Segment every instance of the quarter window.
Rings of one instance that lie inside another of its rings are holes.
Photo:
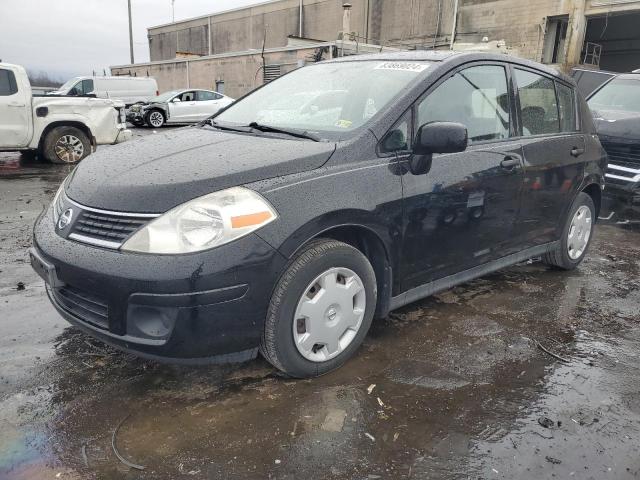
[[[560,133],[560,128],[559,115],[555,89],[553,80],[549,78],[527,71],[516,69],[515,75],[518,86],[523,132],[523,136]]]
[[[380,153],[391,153],[401,151],[407,151],[411,148],[409,146],[411,139],[410,140],[411,110],[404,115],[402,119],[395,124],[384,137],[380,145]]]
[[[17,86],[16,79],[13,71],[4,69],[0,69],[0,96],[9,96],[14,94],[18,92]]]
[[[466,69],[457,73],[439,86],[418,105],[418,125],[438,121],[455,122],[467,126],[470,143],[504,139],[510,137],[510,103],[505,68],[501,66],[485,65]]]
[[[575,100],[575,95],[573,89],[559,83],[556,83],[559,107],[560,119],[561,128],[562,132],[573,132],[577,130]]]

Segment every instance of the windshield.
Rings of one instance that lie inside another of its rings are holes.
[[[80,80],[80,77],[74,77],[63,84],[58,90],[61,91],[66,91],[70,89]]]
[[[161,94],[152,98],[151,102],[160,102],[158,103],[166,102],[179,93],[179,91],[169,91]]]
[[[428,62],[355,61],[342,63],[323,63],[301,68],[268,84],[231,106],[215,118],[216,122],[225,122],[235,125],[248,125],[253,122],[274,127],[299,129],[311,132],[348,132],[363,125],[378,112],[382,110],[411,83],[418,80],[420,73],[430,67]]]
[[[640,80],[617,78],[607,84],[590,98],[588,102],[589,106],[592,110],[614,110],[637,113],[640,113]]]

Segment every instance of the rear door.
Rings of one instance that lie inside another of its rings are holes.
[[[415,126],[431,122],[444,121],[462,123],[468,128],[470,147],[463,153],[433,155],[430,171],[424,175],[403,174],[404,208],[405,215],[402,266],[403,288],[407,290],[432,281],[482,264],[510,253],[516,248],[511,236],[517,212],[522,184],[522,149],[519,141],[512,138],[515,132],[513,121],[515,109],[506,64],[491,63],[465,67],[453,73],[417,103],[415,110]]]
[[[30,113],[31,105],[31,99],[25,85],[18,85],[19,77],[11,68],[0,67],[0,146],[5,147],[24,147],[28,145],[30,139],[31,127],[31,117]]]
[[[514,235],[526,247],[547,243],[558,239],[565,215],[582,181],[584,170],[582,156],[585,150],[585,139],[579,128],[576,93],[573,87],[537,71],[518,67],[513,69],[517,92],[518,110],[525,163],[524,172],[524,188],[521,207]]]
[[[195,120],[203,120],[217,112],[221,107],[222,96],[216,93],[211,91],[200,90],[196,92],[196,101],[198,113],[198,118]]]

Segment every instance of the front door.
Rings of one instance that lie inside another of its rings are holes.
[[[22,85],[19,85],[14,71],[6,68],[0,68],[0,146],[5,147],[24,147],[28,145],[29,141],[31,121],[30,115],[31,103],[31,99],[27,98],[26,91]]]
[[[519,141],[513,140],[513,108],[506,67],[499,64],[484,64],[461,69],[445,80],[416,105],[415,112],[415,124],[419,126],[434,121],[447,121],[465,124],[469,133],[469,147],[464,153],[433,155],[430,171],[422,176],[407,173],[403,176],[404,232],[402,269],[403,289],[407,290],[501,257],[514,252],[516,247],[511,237],[517,214],[523,177],[522,164],[523,151]]]
[[[182,93],[176,97],[180,101],[172,100],[169,104],[169,122],[174,123],[187,123],[195,121],[198,117],[195,93],[195,91],[188,91]]]
[[[554,79],[532,71],[516,68],[513,73],[518,89],[519,105],[525,163],[525,174],[521,209],[514,234],[522,245],[528,247],[554,241],[559,238],[567,211],[581,184],[584,173],[584,163],[581,157],[585,150],[585,140],[583,134],[579,131],[576,113],[576,95],[573,88]]]

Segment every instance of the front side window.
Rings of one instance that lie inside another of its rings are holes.
[[[94,83],[92,79],[82,80],[81,90],[81,94],[86,95],[92,93],[94,90]]]
[[[16,79],[13,71],[5,69],[0,69],[0,96],[9,96],[14,94],[18,91]]]
[[[237,125],[247,125],[254,121],[274,127],[302,129],[312,132],[342,133],[352,131],[361,126],[389,106],[392,101],[413,85],[418,83],[430,66],[430,62],[395,62],[366,60],[330,63],[319,63],[298,69],[267,84],[233,105],[216,117],[216,122],[224,122]]]
[[[195,101],[195,92],[191,91],[187,92],[182,93],[179,97],[182,102],[186,102]]]
[[[564,132],[573,132],[577,130],[576,113],[575,94],[573,89],[557,82],[556,84],[560,117],[561,131]]]
[[[608,110],[621,111],[633,113],[640,113],[640,78],[616,78],[604,86],[591,97],[588,102],[589,106],[592,110]]]
[[[450,122],[461,123],[467,127],[470,143],[505,139],[510,136],[510,105],[508,87],[505,68],[501,66],[484,65],[468,68],[457,73],[440,85],[418,105],[418,120],[417,125],[433,122]]]
[[[515,75],[518,86],[523,132],[523,136],[530,136],[535,135],[560,133],[560,128],[559,115],[554,82],[550,78],[527,71],[515,69]]]

